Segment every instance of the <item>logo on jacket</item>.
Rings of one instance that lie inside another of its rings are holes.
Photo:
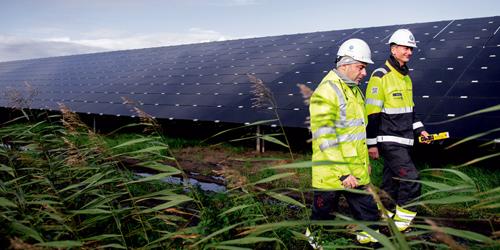
[[[394,99],[403,99],[403,97],[402,93],[393,93],[392,95]]]
[[[372,87],[371,92],[373,94],[378,94],[378,87]]]

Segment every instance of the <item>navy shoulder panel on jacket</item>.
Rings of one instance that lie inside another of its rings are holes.
[[[371,75],[372,77],[376,76],[374,77],[379,77],[381,78],[391,70],[385,65],[383,65],[383,66],[374,70]]]

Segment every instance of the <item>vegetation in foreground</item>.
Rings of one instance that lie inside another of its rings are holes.
[[[3,226],[0,230],[0,245],[14,249],[69,248],[82,249],[116,248],[121,249],[133,248],[146,249],[154,248],[171,249],[309,249],[304,232],[310,226],[321,239],[325,248],[365,248],[357,245],[351,240],[355,227],[367,230],[367,224],[340,215],[334,221],[310,221],[308,204],[310,163],[306,157],[295,161],[279,159],[239,159],[243,168],[232,168],[227,164],[220,164],[217,173],[225,178],[227,191],[220,193],[205,192],[185,180],[181,186],[161,181],[176,175],[187,181],[187,172],[182,163],[176,156],[176,151],[169,140],[162,136],[155,121],[142,114],[142,123],[135,125],[145,129],[143,134],[123,139],[112,140],[95,133],[79,120],[75,114],[62,107],[62,117],[55,116],[40,121],[0,127],[0,135],[3,143],[0,149],[0,222]],[[481,249],[499,247],[497,225],[500,200],[498,183],[485,184],[482,174],[469,172],[475,179],[463,172],[452,168],[440,169],[423,169],[424,194],[416,203],[425,215],[443,215],[442,208],[449,207],[465,212],[469,219],[479,218],[491,222],[490,234],[482,234],[471,228],[457,228],[461,221],[448,227],[431,217],[419,216],[413,231],[402,235],[391,220],[379,223],[388,230],[375,234],[381,246],[387,249],[458,249],[467,247]],[[136,175],[136,170],[150,170],[151,175]],[[380,202],[378,193],[370,193]],[[259,163],[262,167],[254,168]]]

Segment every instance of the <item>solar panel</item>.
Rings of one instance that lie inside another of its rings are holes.
[[[367,66],[369,72],[383,64],[389,54],[387,42],[391,34],[399,28],[409,28],[417,39],[417,48],[409,65],[414,85],[414,99],[417,111],[430,131],[449,131],[453,137],[463,137],[494,128],[500,127],[500,112],[487,113],[449,123],[432,125],[432,123],[453,118],[500,103],[500,72],[497,67],[500,47],[500,16],[481,18],[351,29],[184,45],[109,52],[7,62],[0,63],[0,85],[4,94],[0,96],[0,105],[4,107],[13,106],[12,95],[16,91],[27,96],[32,92],[31,108],[58,110],[58,103],[64,103],[74,111],[84,113],[102,115],[137,116],[125,102],[133,102],[150,115],[161,119],[243,123],[247,123],[275,118],[273,109],[276,107],[284,126],[307,128],[304,122],[309,114],[296,84],[304,84],[313,90],[333,66],[336,53],[340,44],[348,38],[361,38],[369,43],[375,64]],[[252,83],[247,75],[260,78],[273,93],[278,106],[257,108],[253,107]],[[491,139],[498,135],[490,134]]]

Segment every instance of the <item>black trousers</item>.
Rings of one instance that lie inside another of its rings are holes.
[[[388,193],[395,203],[400,206],[407,204],[412,200],[420,196],[421,192],[421,185],[422,184],[408,181],[400,181],[393,178],[397,178],[411,180],[419,180],[419,174],[412,160],[410,149],[406,147],[381,143],[379,147],[381,151],[381,155],[384,159],[383,177],[381,189]],[[416,211],[415,207],[405,208],[411,211]],[[393,207],[389,207],[389,209],[393,209]]]
[[[332,220],[336,217],[331,213],[338,210],[338,202],[340,195],[344,195],[349,205],[350,210],[356,220],[369,221],[378,221],[380,217],[375,201],[371,195],[353,193],[346,191],[321,191],[315,190],[313,204],[311,220]],[[364,185],[357,188],[360,189],[365,189]]]

